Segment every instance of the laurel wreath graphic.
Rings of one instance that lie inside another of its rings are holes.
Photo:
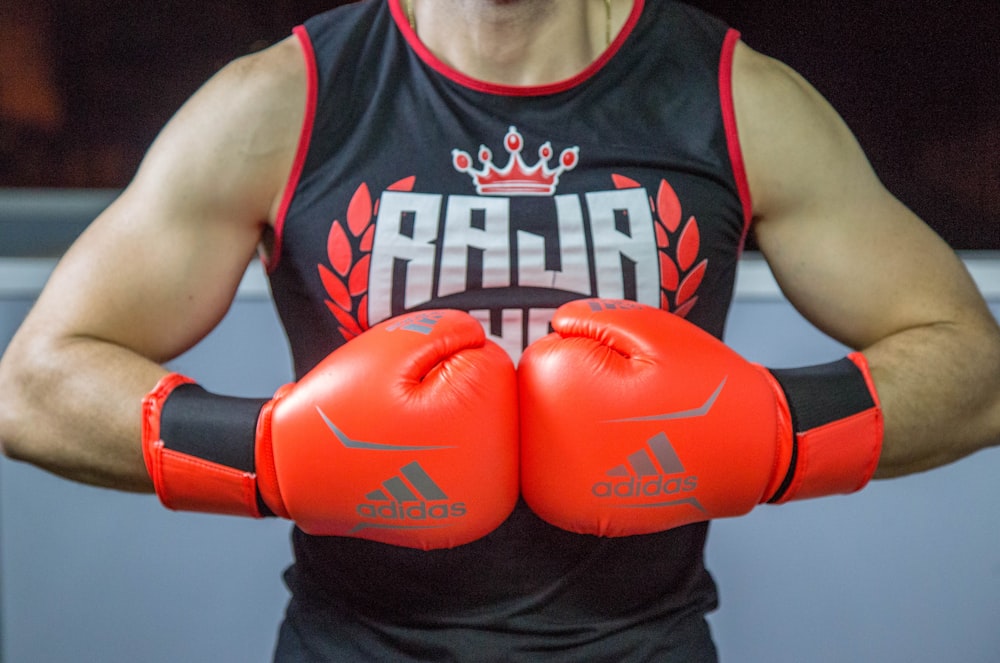
[[[661,308],[685,318],[698,301],[696,293],[702,282],[708,266],[708,259],[703,259],[695,265],[701,247],[699,226],[696,218],[692,215],[682,226],[683,216],[680,201],[675,191],[665,179],[661,179],[655,199],[650,198],[650,205],[654,216],[661,277]],[[620,189],[641,187],[638,182],[622,175],[612,174],[615,187]],[[672,243],[677,246],[672,257],[670,249]]]
[[[330,266],[318,265],[319,276],[329,298],[324,302],[337,321],[340,333],[348,341],[359,335],[370,326],[367,317],[368,305],[369,273],[375,229],[375,220],[378,210],[378,199],[373,201],[367,184],[362,183],[353,194],[348,206],[345,223],[337,219],[332,223],[327,242],[327,255]],[[412,191],[416,176],[410,176],[389,186],[388,191]]]

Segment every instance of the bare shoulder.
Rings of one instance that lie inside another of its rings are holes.
[[[103,340],[161,362],[184,351],[206,335],[225,314],[247,266],[256,253],[294,162],[306,101],[306,74],[302,50],[293,38],[261,52],[238,59],[221,69],[178,110],[150,147],[135,177],[122,193],[87,229],[62,258],[26,323],[36,329],[35,337],[83,337]],[[96,264],[114,264],[114,270],[94,269]]]
[[[852,347],[864,347],[901,329],[918,327],[931,321],[954,320],[972,312],[981,317],[985,308],[957,256],[926,224],[884,187],[849,127],[834,109],[811,84],[785,64],[756,52],[741,43],[734,54],[733,92],[740,143],[753,202],[755,238],[786,296],[804,316],[826,333]]]
[[[242,57],[225,66],[199,89],[171,119],[151,147],[131,187],[141,189],[144,195],[159,192],[171,196],[179,189],[191,194],[203,191],[213,200],[228,205],[246,206],[245,212],[259,220],[269,213],[273,197],[278,195],[293,161],[305,112],[307,79],[304,56],[297,39],[291,37],[263,51]],[[205,201],[194,196],[195,203]]]
[[[734,54],[733,93],[741,144],[755,205],[755,215],[764,218],[789,212],[788,208],[829,196],[841,196],[849,191],[851,195],[878,198],[885,193],[855,137],[838,113],[812,85],[788,65],[754,50],[740,41]]]
[[[296,37],[291,36],[268,48],[238,58],[229,63],[210,79],[199,94],[221,94],[232,104],[221,110],[231,112],[244,111],[260,115],[260,119],[268,120],[277,118],[274,114],[302,104],[305,98],[306,82],[306,62],[302,47]]]

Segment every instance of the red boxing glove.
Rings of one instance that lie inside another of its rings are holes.
[[[214,396],[177,373],[167,376],[144,400],[143,452],[159,498],[168,508],[250,516],[275,515],[291,519],[308,534],[358,537],[401,546],[427,549],[452,547],[480,538],[498,527],[514,509],[518,490],[518,461],[516,375],[510,358],[499,346],[487,340],[480,323],[464,312],[445,310],[415,313],[381,323],[329,355],[297,383],[283,387],[270,401]]]
[[[749,362],[708,333],[668,312],[632,302],[613,300],[578,300],[559,307],[552,321],[554,332],[528,346],[518,366],[521,428],[521,487],[525,501],[545,521],[569,531],[606,536],[623,536],[656,532],[695,522],[745,514],[757,504],[852,492],[864,487],[875,471],[881,449],[882,425],[881,412],[864,357],[857,353],[832,364],[791,370],[769,370]]]

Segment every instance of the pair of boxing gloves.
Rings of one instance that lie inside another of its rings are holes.
[[[558,527],[582,534],[621,536],[651,533],[709,519],[743,515],[759,504],[854,492],[872,477],[881,451],[882,419],[877,397],[864,357],[857,352],[831,364],[774,371],[749,362],[714,337],[681,318],[655,308],[621,300],[586,299],[560,306],[552,319],[553,332],[527,347],[516,369],[504,350],[487,339],[480,323],[463,311],[423,311],[384,321],[330,354],[298,382],[284,387],[268,400],[213,395],[179,373],[166,376],[143,401],[143,456],[159,498],[168,508],[258,517],[274,515],[290,519],[309,534],[358,537],[412,548],[447,548],[474,541],[496,529],[512,511],[520,494],[537,516]]]

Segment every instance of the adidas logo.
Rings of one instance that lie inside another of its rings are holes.
[[[661,432],[648,440],[645,447],[629,455],[626,462],[605,472],[608,480],[595,482],[591,489],[594,496],[604,499],[627,498],[642,498],[642,502],[630,502],[618,505],[624,507],[649,507],[674,505],[686,503],[705,511],[696,498],[690,496],[652,503],[647,498],[671,497],[693,492],[697,489],[698,477],[687,473],[665,433]]]
[[[393,331],[402,330],[415,332],[426,335],[430,334],[435,326],[443,316],[442,312],[433,311],[431,312],[420,312],[400,317],[393,321],[387,327],[387,331]]]
[[[414,529],[444,527],[449,524],[448,519],[465,516],[467,506],[462,502],[451,502],[447,495],[416,461],[401,467],[399,475],[383,481],[381,487],[364,496],[367,501],[357,505],[356,510],[358,515],[368,521],[358,523],[350,533],[369,528],[396,529]]]

